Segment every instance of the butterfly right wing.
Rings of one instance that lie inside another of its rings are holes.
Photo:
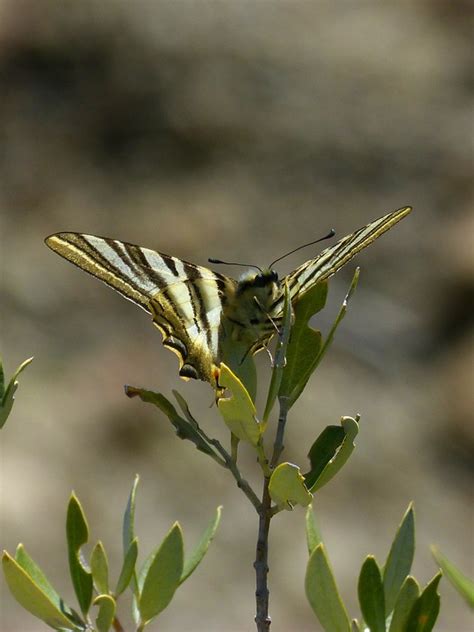
[[[54,234],[46,239],[46,244],[53,250],[82,269],[105,283],[152,315],[155,323],[163,334],[163,344],[178,356],[180,363],[180,376],[186,379],[190,377],[207,381],[214,385],[217,380],[219,359],[220,333],[223,304],[235,289],[235,281],[210,270],[152,250],[117,240],[90,235],[66,232]]]
[[[318,283],[326,280],[340,269],[362,250],[368,246],[412,211],[412,207],[404,207],[387,214],[346,236],[333,245],[324,250],[315,258],[305,262],[286,277],[283,282],[288,282],[291,300],[293,304],[300,299],[303,294]],[[284,298],[283,293],[272,306],[271,313],[274,318],[278,319],[283,309]]]

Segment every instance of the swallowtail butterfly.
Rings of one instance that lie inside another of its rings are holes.
[[[171,256],[142,247],[113,239],[72,232],[62,232],[51,235],[45,241],[51,249],[80,268],[101,280],[150,314],[163,336],[163,345],[176,353],[179,359],[179,374],[183,379],[194,378],[209,382],[215,389],[219,388],[219,367],[223,357],[224,341],[236,341],[246,349],[245,355],[255,353],[265,347],[281,322],[284,305],[284,287],[287,282],[293,306],[308,290],[333,275],[353,257],[410,213],[412,207],[403,207],[376,220],[348,235],[298,267],[281,280],[273,269],[250,271],[238,280]]]

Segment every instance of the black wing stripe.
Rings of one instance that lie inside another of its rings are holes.
[[[152,283],[156,285],[157,289],[163,290],[168,284],[165,278],[157,271],[151,267],[145,255],[140,247],[130,244],[123,243],[130,257],[137,267]],[[161,259],[165,259],[162,255]]]
[[[179,277],[180,276],[178,271],[174,260],[173,257],[166,256],[160,255],[163,261],[168,268],[175,277]]]
[[[202,278],[197,268],[186,263],[184,263],[184,270],[189,280],[192,281],[189,285],[192,305],[195,317],[195,324],[201,331],[205,331],[207,344],[209,348],[211,348],[212,342],[210,325],[206,309],[205,302],[198,284],[193,282],[201,278]]]

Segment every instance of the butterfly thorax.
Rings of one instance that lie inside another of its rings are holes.
[[[272,306],[282,293],[281,285],[277,273],[273,270],[268,269],[257,273],[251,272],[246,273],[238,282],[234,294],[225,306],[223,315],[229,326],[225,329],[230,330],[232,340],[246,342],[251,346],[268,333],[274,333],[275,329],[271,319]]]

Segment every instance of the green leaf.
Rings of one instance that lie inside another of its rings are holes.
[[[470,607],[474,607],[474,582],[466,576],[446,557],[435,547],[431,547],[431,551],[433,556],[443,572],[443,574],[457,591],[466,601]]]
[[[90,563],[93,580],[98,592],[106,594],[109,592],[108,581],[108,561],[105,549],[101,541],[98,541],[92,551]]]
[[[258,444],[261,436],[261,427],[256,417],[256,408],[248,392],[242,383],[234,373],[223,363],[221,363],[220,375],[219,380],[221,385],[231,391],[231,397],[219,397],[218,404],[219,410],[226,424],[231,432],[241,440],[246,441],[255,446]]]
[[[76,496],[72,493],[70,500],[67,513],[66,528],[67,541],[68,545],[70,574],[74,588],[82,613],[86,616],[89,610],[92,600],[93,584],[92,575],[85,566],[81,559],[80,547],[88,541],[88,525],[82,508],[79,501]]]
[[[202,560],[208,549],[212,540],[214,537],[221,519],[222,506],[219,506],[216,511],[216,514],[203,534],[199,542],[189,557],[185,561],[179,584],[183,583],[194,571]]]
[[[198,423],[191,413],[190,409],[188,404],[182,395],[176,390],[171,390],[176,399],[180,408],[188,422],[195,428],[199,430],[199,425]]]
[[[289,398],[289,408],[298,398],[317,365],[322,342],[321,332],[315,330],[308,325],[309,319],[323,308],[326,302],[328,288],[327,283],[323,282],[315,286],[304,294],[294,307],[295,318],[292,328],[286,356],[287,362],[281,381],[279,395]]]
[[[3,399],[3,398],[5,390],[5,378],[2,360],[1,355],[0,357],[0,403]]]
[[[420,596],[415,603],[410,613],[405,632],[430,632],[433,628],[439,613],[440,605],[440,597],[437,592],[437,588],[442,575],[438,573],[425,588]]]
[[[307,598],[321,625],[326,632],[350,632],[351,626],[348,615],[340,595],[328,560],[326,554],[324,545],[320,544],[313,551],[308,562],[305,580],[305,587]]]
[[[32,361],[34,357],[31,357],[23,362],[17,369],[10,380],[8,385],[5,390],[5,381],[3,367],[0,358],[0,428],[3,427],[13,407],[15,397],[14,396],[18,386],[17,378],[20,374]]]
[[[135,477],[124,514],[122,532],[122,538],[123,554],[125,558],[130,546],[130,545],[135,538],[134,522],[135,518],[136,492],[139,480],[139,476],[138,473]]]
[[[279,392],[284,370],[287,362],[286,355],[291,329],[292,308],[288,286],[289,285],[285,284],[285,297],[282,321],[282,330],[278,338],[272,375],[268,393],[267,400],[263,417],[263,425],[265,427],[275,402],[277,396]]]
[[[135,529],[134,524],[135,516],[136,492],[139,480],[139,476],[138,473],[135,477],[124,514],[122,532],[122,545],[124,561],[125,562],[126,557],[132,543],[135,539]],[[136,598],[138,595],[138,587],[136,573],[133,571],[131,580],[132,582],[132,590]]]
[[[389,632],[405,632],[406,630],[407,622],[411,611],[420,594],[420,589],[418,583],[412,576],[408,576],[405,580],[401,588],[396,601],[390,625]]]
[[[221,342],[221,357],[226,365],[238,378],[249,394],[252,401],[255,401],[257,389],[257,373],[254,359],[252,354],[248,352],[248,343],[243,341],[234,340],[231,335],[223,335]]]
[[[129,548],[124,558],[119,578],[114,593],[116,597],[123,593],[130,583],[135,572],[135,566],[138,554],[138,541],[136,537],[130,544]]]
[[[305,521],[308,551],[310,555],[317,546],[322,543],[322,538],[316,519],[312,504],[307,506]]]
[[[32,580],[42,591],[57,608],[63,610],[61,604],[62,600],[40,568],[28,554],[22,544],[19,544],[16,550],[15,556],[15,560],[19,565],[28,575]]]
[[[320,489],[331,480],[344,465],[347,461],[355,448],[354,440],[358,433],[359,429],[358,421],[360,417],[356,415],[356,419],[346,416],[341,418],[341,425],[345,435],[342,443],[340,447],[336,452],[335,456],[329,461],[313,485],[310,490],[313,494]]]
[[[306,507],[312,502],[312,496],[308,491],[304,483],[304,479],[298,466],[286,462],[278,465],[274,470],[271,476],[269,484],[269,492],[272,499],[277,505],[286,509],[291,510],[296,503]]]
[[[322,432],[312,445],[308,454],[311,466],[311,470],[304,476],[306,486],[310,489],[315,485],[319,477],[327,465],[335,455],[337,451],[340,447],[346,435],[342,426],[327,426]]]
[[[144,568],[145,572],[140,574],[139,585],[142,586],[138,605],[142,621],[146,623],[163,611],[170,602],[179,584],[183,569],[183,537],[180,525],[175,523],[157,550],[150,557]]]
[[[298,398],[305,387],[308,380],[321,361],[332,342],[337,329],[346,314],[348,303],[354,292],[357,285],[360,269],[357,267],[350,286],[337,317],[323,345],[320,332],[314,330],[307,325],[310,317],[324,306],[327,294],[327,282],[318,284],[311,290],[307,292],[295,306],[296,319],[293,328],[287,355],[288,365],[283,377],[280,395],[288,397],[288,408],[290,408]],[[302,311],[299,319],[298,309]]]
[[[393,609],[401,587],[406,578],[409,574],[413,560],[415,547],[415,527],[413,506],[410,504],[404,516],[395,536],[383,570],[383,579],[385,598],[385,615],[388,616]]]
[[[336,318],[321,349],[320,354],[317,360],[318,364],[324,356],[333,341],[336,331],[346,314],[349,302],[355,292],[358,282],[360,273],[360,269],[358,266],[355,271],[349,288],[343,301],[342,305]]]
[[[27,568],[32,570],[32,575],[17,561],[4,550],[2,558],[2,567],[7,584],[13,596],[20,605],[36,617],[55,629],[60,629],[78,631],[83,629],[72,622],[64,610],[64,605],[39,568],[26,554],[21,553],[22,562]]]
[[[131,386],[125,386],[126,395],[131,398],[137,396],[144,402],[153,404],[157,407],[164,413],[175,428],[177,436],[182,439],[186,439],[194,443],[197,449],[214,457],[215,453],[197,429],[194,424],[192,424],[186,419],[180,416],[172,403],[162,394]]]
[[[385,632],[385,608],[384,593],[381,573],[374,556],[368,556],[362,566],[359,578],[358,587],[358,596],[362,614],[371,632]]]
[[[101,594],[94,599],[93,604],[99,607],[99,611],[96,620],[97,632],[108,632],[112,626],[114,620],[116,608],[116,603],[113,597],[107,594]]]

